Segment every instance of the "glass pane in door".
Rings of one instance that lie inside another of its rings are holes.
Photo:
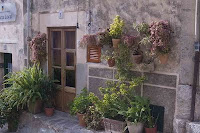
[[[53,77],[55,81],[56,79],[56,84],[62,85],[61,84],[61,69],[55,68],[53,70]]]
[[[55,48],[61,48],[61,32],[59,31],[53,31],[52,34],[52,47]]]
[[[74,58],[74,53],[71,53],[67,52],[66,55],[66,66],[74,66],[74,60],[75,56]]]
[[[75,89],[75,70],[66,70],[66,86],[70,87],[74,87]]]
[[[61,66],[61,50],[53,50],[53,66]]]
[[[75,49],[75,42],[76,38],[75,40],[76,35],[75,37],[75,31],[65,31],[65,42],[66,44],[65,45],[66,49]]]

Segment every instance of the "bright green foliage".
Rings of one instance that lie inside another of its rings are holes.
[[[89,98],[89,94],[86,88],[84,88],[80,94],[80,95],[77,96],[74,100],[70,106],[70,114],[75,115],[78,113],[83,114],[85,114],[87,110],[91,104],[91,102]]]
[[[124,22],[125,21],[121,20],[120,16],[117,15],[114,19],[112,24],[110,26],[110,33],[109,31],[110,36],[114,39],[120,39],[122,35],[123,32]]]
[[[134,100],[135,94],[135,87],[139,85],[144,79],[145,78],[138,78],[128,83],[124,82],[108,82],[108,84],[106,88],[101,88],[99,89],[101,92],[103,98],[101,99],[100,99],[92,93],[90,93],[90,98],[92,102],[96,107],[97,109],[104,117],[117,120],[125,120],[125,117],[118,112],[128,109],[128,103],[129,103],[128,99],[130,99]]]
[[[150,32],[149,27],[150,27],[147,23],[135,24],[134,22],[133,27],[136,31],[137,29],[137,33],[138,31],[141,35],[145,35],[148,36],[149,35],[150,37]]]
[[[146,99],[146,98],[138,96],[136,96],[135,95],[134,100],[129,99],[129,104],[127,109],[123,110],[120,112],[119,113],[123,115],[128,121],[135,123],[141,122],[145,122],[147,118],[146,114],[149,109],[149,100]]]

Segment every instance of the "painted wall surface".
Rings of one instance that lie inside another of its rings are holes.
[[[72,26],[76,26],[77,20],[78,19],[80,28],[77,31],[77,93],[79,93],[82,88],[90,84],[88,73],[89,68],[86,62],[86,49],[79,48],[79,41],[84,34],[91,33],[95,33],[99,31],[99,28],[104,29],[108,27],[112,20],[116,15],[120,15],[126,24],[126,32],[134,35],[138,34],[132,28],[133,23],[138,23],[145,22],[150,23],[154,21],[166,20],[170,22],[173,31],[172,50],[170,54],[168,63],[165,65],[161,65],[156,59],[155,64],[155,73],[165,75],[161,84],[152,87],[150,83],[143,87],[143,94],[153,99],[152,103],[159,104],[158,99],[152,98],[149,90],[152,89],[155,93],[159,91],[163,95],[167,95],[165,98],[167,103],[171,103],[174,105],[167,106],[171,108],[167,113],[166,117],[171,116],[167,120],[167,125],[165,125],[165,133],[178,132],[185,131],[185,122],[190,118],[191,100],[191,88],[193,76],[193,61],[192,59],[194,55],[193,45],[194,41],[195,5],[195,0],[187,1],[189,0],[79,0],[79,3],[75,0],[33,0],[32,5],[32,30],[33,36],[38,32],[42,32],[47,33],[47,27]],[[163,85],[165,77],[171,78],[167,75],[174,75],[177,77],[176,86],[171,87]],[[63,11],[64,15],[64,19],[59,19],[58,16],[59,11]],[[89,12],[91,12],[91,27],[88,26],[90,16]],[[160,77],[157,75],[152,73],[151,77]],[[99,65],[95,63],[95,67],[99,68]],[[78,17],[77,14],[78,9],[79,10]],[[155,80],[152,79],[155,85]]]
[[[4,2],[15,2],[16,4],[17,12],[16,21],[14,22],[10,22],[0,23],[0,53],[12,53],[13,62],[12,63],[13,71],[17,71],[23,69],[24,65],[24,27],[23,8],[23,0],[7,0]],[[1,72],[0,76],[1,80],[0,79],[0,84],[2,84],[2,72]],[[1,62],[3,61],[3,58],[0,58]],[[4,70],[0,70],[0,71],[3,71]]]

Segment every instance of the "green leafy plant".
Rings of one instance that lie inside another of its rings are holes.
[[[114,39],[120,39],[122,35],[123,31],[124,23],[123,19],[122,21],[119,15],[117,15],[114,19],[112,24],[110,26],[110,33],[109,31],[110,36]]]
[[[102,116],[100,112],[96,109],[95,105],[91,106],[89,106],[88,111],[87,109],[86,114],[84,118],[86,123],[87,123],[87,127],[90,129],[99,130],[103,129],[102,124]]]
[[[150,35],[149,25],[146,23],[142,23],[138,24],[134,23],[133,26],[134,29],[138,31],[137,32],[141,33],[139,34],[141,35],[145,35],[146,36]]]
[[[132,76],[130,75],[131,71],[131,69],[133,65],[130,60],[130,49],[127,45],[121,44],[119,46],[119,50],[117,51],[115,51],[115,57],[117,69],[117,73],[116,78],[120,79],[118,80],[123,80],[123,81],[127,80],[131,80]]]
[[[75,115],[78,113],[83,114],[85,114],[87,110],[91,104],[90,97],[89,99],[89,94],[86,88],[84,88],[80,94],[76,97],[75,98],[73,102],[71,103],[70,108],[70,114]]]
[[[27,68],[21,71],[7,75],[8,78],[5,80],[4,84],[5,84],[12,87],[10,87],[15,93],[14,95],[14,93],[8,96],[8,98],[12,99],[12,97],[19,94],[20,96],[16,103],[17,105],[17,107],[22,106],[23,109],[23,106],[29,105],[30,102],[34,103],[36,100],[41,99],[41,100],[45,98],[46,96],[46,94],[44,86],[47,82],[46,81],[48,80],[48,76],[43,73],[42,69],[40,69],[39,65],[36,65],[36,63],[33,67]]]
[[[115,56],[114,51],[111,51],[107,50],[104,55],[100,56],[102,57],[100,58],[108,61],[110,59],[115,59]]]
[[[135,79],[130,82],[126,83],[127,82],[108,82],[106,88],[99,88],[100,91],[102,96],[102,99],[100,99],[92,93],[90,93],[90,98],[92,102],[96,107],[98,111],[102,114],[103,117],[112,119],[117,120],[124,121],[125,119],[123,115],[119,114],[119,112],[128,108],[127,103],[128,103],[127,98],[132,99],[134,98],[135,91],[135,87],[139,85],[140,85],[141,82],[143,82],[144,78],[140,77]]]

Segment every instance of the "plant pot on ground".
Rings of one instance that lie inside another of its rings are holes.
[[[28,108],[29,112],[33,114],[37,114],[42,112],[42,100],[41,99],[37,99],[36,101],[29,102],[28,104]]]
[[[157,126],[153,127],[155,128],[146,128],[145,126],[145,133],[157,133]]]
[[[146,115],[145,130],[146,133],[157,133],[157,125],[158,115],[157,118],[153,117],[152,113],[150,112],[152,112],[150,108],[148,108]]]
[[[124,21],[120,18],[121,17],[117,15],[113,21],[114,22],[110,25],[110,29],[109,33],[112,38],[113,46],[116,50],[117,49],[121,39],[120,39],[122,35],[124,26]]]
[[[82,126],[85,127],[86,125],[86,123],[84,119],[84,115],[91,104],[91,100],[89,98],[89,94],[86,88],[84,88],[80,94],[76,97],[75,98],[73,102],[71,103],[70,108],[70,114],[73,115],[77,115],[79,119],[79,123],[81,127]]]
[[[140,122],[139,123],[135,123],[128,121],[127,120],[127,125],[129,132],[130,133],[143,133],[144,124]]]
[[[54,112],[54,107],[51,100],[45,102],[45,106],[44,111],[45,109],[45,115],[49,117],[53,116]]]
[[[123,133],[126,126],[126,123],[122,121],[115,120],[106,118],[103,119],[105,130],[105,131],[109,132],[118,133]]]

